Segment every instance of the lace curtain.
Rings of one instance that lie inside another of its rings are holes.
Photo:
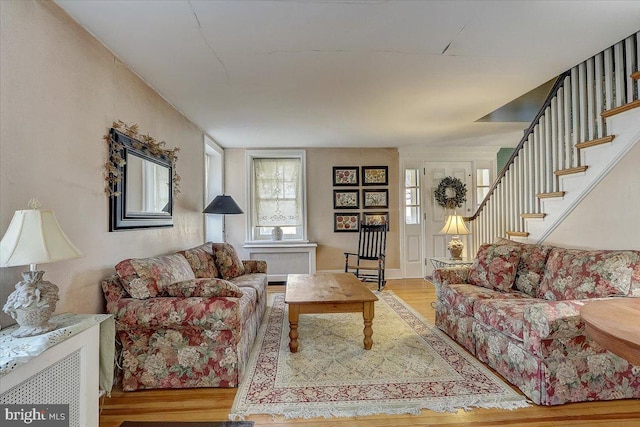
[[[259,227],[290,226],[297,226],[302,225],[302,209],[301,168],[301,160],[296,158],[254,158],[255,187],[253,194],[256,219],[255,225]]]

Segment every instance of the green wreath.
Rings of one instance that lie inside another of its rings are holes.
[[[456,178],[448,176],[443,179],[442,180],[435,191],[435,199],[440,206],[450,209],[462,207],[463,203],[467,201],[466,194],[466,184]]]

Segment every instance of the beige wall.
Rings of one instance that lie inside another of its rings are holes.
[[[308,240],[317,243],[317,270],[340,270],[344,268],[344,251],[356,250],[358,233],[335,233],[333,222],[334,212],[333,203],[332,166],[389,166],[389,198],[390,228],[387,239],[387,269],[399,269],[399,193],[398,169],[399,159],[397,150],[393,148],[350,149],[346,148],[306,148],[307,165]],[[226,192],[234,197],[244,210],[247,206],[245,159],[245,150],[239,149],[225,149]],[[245,215],[227,215],[227,228],[228,240],[239,249],[245,241],[246,221]],[[371,211],[384,211],[382,208]]]
[[[588,249],[629,249],[640,250],[640,142],[631,150],[576,208],[545,241],[545,243],[565,247]]]
[[[0,234],[6,230],[15,210],[25,209],[29,199],[34,197],[40,200],[42,207],[54,210],[62,227],[73,242],[84,254],[84,258],[38,266],[46,271],[45,278],[60,286],[60,300],[56,310],[86,313],[103,311],[103,299],[99,284],[101,279],[113,273],[113,266],[122,259],[167,253],[203,242],[203,136],[202,132],[174,109],[53,3],[30,1],[0,1]],[[106,159],[106,145],[102,138],[116,119],[138,124],[141,131],[167,143],[168,147],[181,147],[177,169],[182,178],[181,193],[175,203],[174,228],[108,233],[108,199],[104,192],[103,164]],[[25,267],[0,268],[0,304],[4,303]],[[2,312],[0,324],[15,323]]]

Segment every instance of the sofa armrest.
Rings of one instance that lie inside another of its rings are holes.
[[[433,280],[434,284],[438,285],[457,284],[468,284],[469,275],[471,267],[469,266],[461,266],[457,267],[450,267],[433,270]]]
[[[260,273],[267,274],[267,262],[263,260],[242,260],[245,270],[245,274]]]
[[[173,329],[182,329],[191,328],[213,330],[239,330],[241,326],[240,313],[240,304],[238,298],[221,297],[210,298],[196,297],[158,297],[142,300],[131,298],[122,298],[116,301],[107,302],[107,311],[114,316],[117,330],[139,329],[144,330]]]
[[[570,338],[584,335],[585,331],[585,325],[580,314],[580,308],[586,303],[597,299],[582,300],[546,301],[533,304],[524,311],[524,336],[525,342],[530,341],[534,341],[539,342],[546,339],[563,338]]]
[[[119,301],[122,298],[130,298],[130,296],[124,289],[121,285],[118,275],[112,275],[110,278],[104,279],[101,283],[101,287],[103,291],[103,294],[107,303]]]

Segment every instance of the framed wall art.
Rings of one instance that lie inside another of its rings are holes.
[[[333,190],[334,200],[334,209],[359,209],[359,190]]]
[[[365,209],[376,208],[388,208],[388,189],[381,189],[371,190],[363,189],[363,206]]]
[[[362,166],[362,185],[366,186],[369,185],[388,185],[388,166]]]
[[[359,225],[360,217],[359,213],[334,213],[334,232],[359,232]]]
[[[364,215],[363,223],[367,225],[374,225],[387,224],[387,231],[389,231],[389,212],[384,212],[370,213],[366,212],[362,215]]]
[[[359,166],[334,166],[333,169],[333,186],[359,186]]]

